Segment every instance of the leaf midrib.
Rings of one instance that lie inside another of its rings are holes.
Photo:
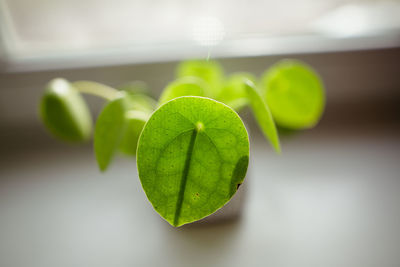
[[[186,186],[187,181],[190,168],[191,162],[192,157],[195,143],[198,132],[199,131],[195,128],[194,127],[191,137],[189,145],[187,152],[187,156],[185,162],[184,169],[182,173],[182,178],[180,183],[180,187],[178,197],[176,204],[175,214],[174,219],[174,226],[178,226],[180,216],[182,208]]]

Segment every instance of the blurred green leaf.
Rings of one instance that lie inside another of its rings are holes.
[[[88,108],[84,100],[78,91],[65,79],[58,78],[50,81],[47,86],[40,104],[40,115],[41,119],[49,131],[55,136],[63,140],[77,142],[86,141],[90,138],[92,129],[92,119]]]
[[[94,139],[94,148],[97,161],[101,171],[105,171],[111,162],[115,154],[118,149],[125,154],[133,156],[136,154],[136,150],[138,139],[143,127],[151,113],[153,112],[156,104],[155,100],[145,95],[139,94],[132,94],[124,92],[120,92],[120,96],[107,104],[100,113],[96,123]]]
[[[139,140],[137,160],[138,172],[144,191],[156,211],[173,226],[178,226],[198,220],[213,213],[230,200],[243,180],[247,170],[249,154],[249,142],[247,132],[240,118],[232,109],[221,103],[208,98],[187,96],[174,99],[163,105],[153,113],[144,128]]]
[[[126,125],[122,138],[119,145],[120,151],[127,155],[131,156],[135,156],[137,147],[138,140],[142,130],[150,115],[151,114],[141,111],[136,110],[132,110],[125,113]]]
[[[255,78],[252,74],[243,72],[241,73],[235,73],[228,77],[223,86],[219,96],[216,100],[223,102],[234,109],[238,112],[239,111],[246,106],[249,102],[247,95],[244,79],[247,79],[255,83]]]
[[[278,134],[273,118],[269,109],[267,105],[260,94],[257,90],[253,82],[249,80],[244,80],[245,87],[250,101],[250,105],[254,115],[264,135],[269,141],[274,148],[279,155],[281,151],[280,144]]]
[[[223,83],[224,77],[224,73],[222,67],[216,61],[196,60],[192,60],[190,61],[184,61],[179,64],[177,70],[177,77],[195,76],[204,80],[208,84],[211,89],[211,94],[206,97],[216,98],[220,93],[221,87]]]
[[[155,109],[157,105],[157,102],[149,96],[138,93],[135,94],[129,93],[126,95],[125,108],[125,118],[126,126],[124,130],[122,138],[119,145],[120,151],[127,155],[134,156],[136,155],[137,144],[139,137],[144,125],[150,116],[150,115]]]
[[[205,96],[210,95],[210,90],[208,85],[202,79],[195,77],[189,76],[179,78],[167,85],[167,86],[163,91],[160,97],[159,101],[160,105],[172,99],[182,96]]]
[[[127,102],[125,96],[127,95],[122,95],[122,96],[111,101],[107,103],[99,115],[96,123],[94,137],[94,149],[96,157],[99,167],[101,171],[105,171],[110,163],[116,151],[119,146],[125,130],[126,124],[125,114]]]
[[[313,127],[321,118],[325,104],[325,94],[322,82],[315,71],[310,67],[304,63],[294,60],[284,60],[279,62],[266,71],[262,78],[262,89],[269,107],[276,122],[280,126],[290,129],[301,129]]]

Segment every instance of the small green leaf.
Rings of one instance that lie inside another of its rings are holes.
[[[43,122],[52,134],[57,137],[64,140],[77,142],[82,141],[86,141],[90,138],[92,129],[92,119],[88,108],[84,100],[78,91],[65,79],[58,78],[49,82],[40,104],[40,116]]]
[[[251,108],[256,119],[265,137],[267,138],[278,154],[281,152],[280,144],[278,134],[273,118],[269,109],[267,105],[260,94],[257,90],[253,82],[249,80],[245,80],[244,82],[246,89],[250,102]]]
[[[174,81],[167,85],[160,97],[159,102],[161,105],[168,101],[175,98],[182,96],[205,96],[210,94],[210,90],[207,84],[203,80],[196,77],[189,76],[181,78]]]
[[[239,116],[229,107],[221,103],[208,98],[187,96],[174,99],[163,105],[154,112],[146,124],[139,139],[137,159],[138,172],[144,191],[156,211],[173,226],[178,226],[198,220],[213,213],[227,203],[236,191],[238,186],[242,183],[247,170],[249,154],[249,142],[247,132]]]
[[[110,163],[114,155],[116,150],[119,146],[121,140],[126,126],[125,111],[126,113],[126,99],[124,94],[122,96],[111,101],[105,106],[99,115],[96,123],[94,137],[94,149],[96,157],[99,167],[101,171],[105,171]]]
[[[118,149],[125,154],[133,156],[136,154],[136,149],[139,136],[145,123],[155,108],[156,102],[151,98],[145,95],[139,94],[132,94],[124,92],[119,92],[120,96],[110,102],[104,107],[97,120],[96,125],[94,139],[94,148],[97,161],[101,171],[105,171],[111,162],[117,150]]]
[[[300,61],[292,60],[283,60],[270,68],[262,77],[263,91],[266,99],[276,123],[280,126],[291,129],[301,129],[313,127],[321,118],[325,104],[325,95],[323,85],[316,72],[310,67]]]
[[[217,99],[222,102],[233,108],[234,110],[239,111],[246,106],[249,102],[244,82],[242,81],[245,79],[252,80],[250,81],[255,82],[255,78],[252,74],[248,73],[235,73],[230,76],[225,82],[221,92]]]
[[[141,111],[136,110],[132,110],[125,113],[126,121],[126,127],[124,133],[120,142],[120,151],[127,155],[131,156],[135,156],[136,154],[137,145],[140,134],[144,126],[150,115],[151,114]]]
[[[205,96],[214,98],[219,95],[224,78],[223,68],[216,61],[196,60],[192,60],[190,61],[185,61],[179,64],[177,71],[177,77],[195,76],[204,80],[208,84],[211,89],[211,94]]]
[[[119,147],[121,152],[127,155],[132,156],[136,155],[137,142],[144,125],[157,105],[156,101],[150,97],[139,93],[137,94],[128,93],[125,97],[125,120],[126,126],[123,133],[120,143]]]

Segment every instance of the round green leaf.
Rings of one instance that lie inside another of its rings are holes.
[[[242,182],[247,170],[249,154],[249,142],[247,132],[239,116],[229,107],[219,102],[204,97],[181,97],[170,101],[155,111],[146,124],[139,139],[137,159],[138,172],[144,191],[156,211],[173,226],[178,226],[198,220],[211,214],[228,202]]]
[[[125,130],[126,122],[125,115],[127,102],[124,94],[122,96],[111,101],[105,106],[99,115],[96,123],[94,137],[94,149],[98,165],[101,171],[105,171],[110,163],[114,155],[116,150],[119,146]]]
[[[301,129],[313,127],[319,120],[323,113],[325,102],[325,95],[323,85],[316,72],[310,67],[300,61],[290,60],[284,60],[272,66],[263,76],[262,79],[263,88],[267,103],[277,124],[280,126],[291,129]]]
[[[84,100],[78,91],[65,79],[58,78],[49,82],[40,104],[40,116],[43,122],[53,135],[61,139],[68,141],[85,141],[90,138],[92,129],[92,119],[88,108]]]
[[[249,80],[243,80],[250,103],[251,108],[254,115],[264,135],[274,148],[278,155],[281,151],[279,139],[277,129],[270,111],[267,105],[260,94],[257,90],[253,82]]]
[[[239,111],[246,106],[249,102],[245,86],[244,79],[250,80],[255,83],[255,78],[251,73],[242,73],[235,73],[228,77],[229,78],[225,81],[219,96],[218,100],[223,102],[237,111]]]
[[[159,102],[161,105],[168,101],[181,96],[204,96],[209,95],[210,90],[208,86],[202,79],[196,77],[189,76],[180,78],[170,83],[163,91],[160,97]]]
[[[211,94],[205,96],[214,97],[218,96],[224,79],[224,75],[222,67],[216,61],[196,60],[186,61],[180,63],[177,70],[177,77],[194,76],[202,79],[210,86],[211,90]]]

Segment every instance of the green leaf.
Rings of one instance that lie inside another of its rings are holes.
[[[291,129],[301,129],[313,127],[321,118],[325,104],[325,94],[322,82],[315,71],[304,63],[294,60],[283,60],[271,67],[262,77],[263,91],[266,99],[276,123],[280,126]]]
[[[82,141],[86,141],[90,138],[92,129],[92,119],[88,108],[84,100],[78,91],[65,79],[58,78],[49,82],[40,104],[40,116],[44,124],[53,135],[63,140],[77,142]]]
[[[281,151],[280,144],[278,134],[273,118],[269,109],[267,105],[260,94],[255,87],[254,83],[249,80],[245,80],[244,82],[248,96],[250,101],[250,105],[254,115],[264,135],[269,141],[274,148],[279,155]]]
[[[159,102],[161,105],[168,101],[175,98],[182,96],[205,96],[210,94],[210,90],[207,84],[203,80],[196,77],[189,76],[181,78],[174,81],[167,85],[160,97]]]
[[[255,78],[252,74],[248,73],[234,73],[226,80],[218,98],[217,99],[222,102],[233,108],[234,110],[239,111],[246,106],[249,102],[245,86],[244,79],[248,79],[255,83]]]
[[[187,96],[177,98],[168,102],[155,111],[145,125],[139,140],[137,159],[138,172],[144,191],[156,211],[173,226],[178,226],[198,220],[213,213],[229,201],[243,180],[247,170],[249,154],[249,142],[247,132],[239,116],[229,107],[221,103],[208,98]]]
[[[216,61],[196,60],[192,60],[190,61],[186,61],[182,62],[178,65],[177,72],[177,77],[194,76],[202,79],[208,84],[211,89],[211,94],[205,96],[214,98],[219,95],[224,78],[224,73],[222,67]]]
[[[122,138],[120,142],[120,151],[127,155],[131,156],[135,156],[136,154],[137,145],[140,134],[146,122],[150,116],[150,114],[142,111],[132,110],[125,113],[126,122],[126,126]]]
[[[140,94],[136,94],[128,93],[125,97],[125,120],[126,126],[123,132],[119,147],[120,151],[125,154],[131,156],[135,156],[136,154],[137,143],[141,132],[146,122],[157,105],[156,101],[150,97],[146,95]]]
[[[99,115],[96,123],[94,137],[94,149],[98,165],[101,171],[105,171],[110,163],[118,147],[123,136],[126,125],[125,115],[127,102],[124,94],[122,96],[111,101],[105,106]]]
[[[155,108],[156,102],[148,96],[140,94],[131,94],[124,92],[120,92],[120,96],[107,104],[100,113],[96,123],[94,139],[94,148],[97,161],[101,171],[105,171],[111,162],[118,148],[123,154],[134,156],[136,153],[138,139],[145,123]]]

